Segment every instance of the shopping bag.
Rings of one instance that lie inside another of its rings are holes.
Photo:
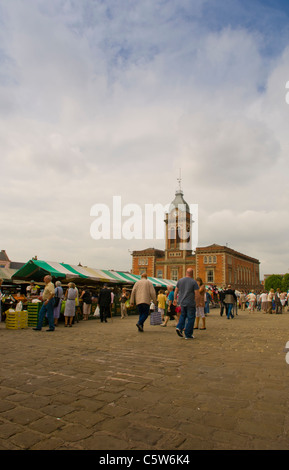
[[[162,324],[161,313],[158,308],[155,308],[154,311],[151,311],[150,318],[150,324],[153,325],[158,325]]]
[[[98,304],[97,307],[95,309],[93,316],[98,317],[96,318],[100,318],[100,310]]]

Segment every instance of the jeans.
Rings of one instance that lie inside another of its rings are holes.
[[[137,306],[139,314],[139,317],[138,324],[143,327],[143,325],[147,318],[149,314],[150,309],[150,305],[149,304],[141,303],[142,304],[138,304]]]
[[[187,306],[181,306],[181,315],[178,322],[177,329],[182,330],[180,331],[185,330],[185,337],[192,337],[196,313],[196,307],[191,305]]]
[[[43,320],[46,314],[47,314],[48,324],[49,322],[49,327],[50,331],[55,329],[54,322],[54,314],[53,316],[54,310],[54,299],[52,298],[45,306],[44,302],[39,312],[39,314],[37,328],[40,329],[42,328]]]
[[[233,304],[232,303],[228,303],[227,305],[226,303],[226,307],[227,313],[226,311],[227,317],[228,318],[230,318],[230,315],[233,319],[234,316],[232,312],[233,308]]]

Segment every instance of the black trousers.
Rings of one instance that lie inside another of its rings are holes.
[[[110,316],[110,304],[108,305],[100,305],[100,318],[101,322],[105,321],[106,323],[108,317]]]

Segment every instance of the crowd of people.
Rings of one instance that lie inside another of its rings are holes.
[[[130,304],[137,306],[139,314],[139,319],[136,325],[140,332],[144,332],[144,324],[149,314],[153,315],[155,311],[160,312],[162,321],[161,326],[166,327],[169,321],[174,319],[176,322],[176,331],[178,335],[187,339],[193,339],[193,330],[196,329],[206,330],[206,316],[209,312],[209,308],[210,302],[214,302],[211,295],[207,290],[201,278],[193,279],[193,271],[190,267],[186,272],[186,276],[178,281],[175,288],[169,285],[167,291],[160,290],[157,296],[152,284],[147,278],[146,273],[142,274],[141,278],[133,287],[130,299]]]
[[[38,292],[39,286],[36,286],[33,280],[27,288],[28,299],[31,301],[43,301],[42,306],[39,312],[38,319],[38,323],[34,330],[39,331],[42,329],[44,317],[47,318],[49,327],[47,331],[52,332],[58,324],[61,312],[64,304],[63,312],[65,327],[72,327],[74,320],[79,321],[79,315],[81,310],[83,321],[88,320],[91,313],[93,301],[98,305],[100,321],[107,323],[107,319],[111,314],[112,305],[114,300],[114,293],[109,289],[107,284],[104,284],[100,291],[96,293],[91,291],[87,286],[83,286],[79,289],[74,282],[70,282],[64,292],[64,289],[60,281],[56,281],[55,286],[52,282],[52,277],[48,275],[43,278],[45,284],[44,288],[40,293]],[[122,319],[127,314],[122,307]],[[124,296],[124,290],[123,288],[122,299]],[[80,310],[80,300],[82,307]]]
[[[159,325],[165,328],[170,320],[175,320],[177,334],[188,339],[193,338],[193,329],[206,330],[206,317],[210,311],[210,305],[220,307],[220,317],[224,314],[229,320],[238,314],[238,310],[243,311],[247,310],[251,313],[258,311],[270,314],[282,314],[285,309],[289,310],[289,293],[283,292],[279,289],[260,292],[256,293],[252,290],[248,292],[235,290],[229,285],[220,290],[215,287],[206,288],[201,278],[193,279],[193,269],[188,269],[185,277],[178,281],[176,287],[168,286],[167,290],[160,289],[157,293],[152,283],[147,279],[147,275],[143,274],[140,280],[135,283],[131,291],[124,287],[118,295],[121,319],[128,318],[128,309],[136,306],[139,315],[139,319],[136,325],[140,332],[144,332],[144,324],[148,316],[158,312],[160,320]],[[48,275],[43,278],[44,286],[43,290],[32,280],[26,290],[28,302],[41,301],[42,305],[39,313],[37,326],[33,329],[38,331],[42,330],[44,316],[48,321],[48,331],[53,332],[58,324],[61,313],[63,313],[65,327],[72,327],[75,321],[79,321],[80,311],[84,321],[88,320],[92,312],[92,304],[95,304],[101,322],[107,323],[107,319],[111,317],[115,294],[105,283],[97,293],[86,286],[78,288],[72,281],[65,288],[59,280],[52,284],[52,276]],[[0,290],[3,282],[0,278]]]
[[[238,307],[243,311],[247,309],[251,312],[260,311],[271,314],[273,313],[278,314],[282,314],[285,310],[285,306],[289,311],[289,292],[282,292],[280,288],[278,288],[275,290],[271,288],[269,291],[264,290],[260,293],[255,293],[254,290],[250,291],[248,294],[243,291],[238,293],[237,300]]]
[[[231,319],[238,315],[238,310],[244,311],[246,308],[250,313],[256,310],[271,314],[273,313],[280,314],[284,312],[285,306],[289,311],[289,293],[283,292],[279,289],[255,293],[253,290],[247,293],[243,291],[234,290],[231,285],[219,290],[213,287],[208,291],[201,278],[193,279],[193,271],[190,267],[186,272],[186,276],[180,279],[177,283],[175,289],[171,286],[166,292],[160,291],[157,297],[151,282],[147,278],[146,274],[143,274],[140,281],[135,284],[132,291],[131,303],[137,305],[139,313],[139,320],[136,325],[139,331],[143,332],[145,322],[149,314],[150,303],[156,304],[158,311],[160,311],[163,322],[161,326],[165,327],[170,319],[174,319],[177,323],[176,328],[176,333],[181,337],[185,336],[185,339],[193,339],[193,329],[206,330],[206,317],[209,312],[210,301],[214,306],[219,305],[220,309],[220,317],[225,313],[227,319]]]

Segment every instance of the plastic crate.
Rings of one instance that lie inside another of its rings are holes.
[[[28,328],[28,312],[26,311],[16,311],[8,310],[6,313],[6,319],[5,323],[7,329],[23,329]]]
[[[37,327],[38,323],[39,313],[42,306],[42,303],[40,302],[31,302],[27,304],[28,320],[28,327]],[[42,325],[43,326],[47,324],[47,319],[44,317]]]

